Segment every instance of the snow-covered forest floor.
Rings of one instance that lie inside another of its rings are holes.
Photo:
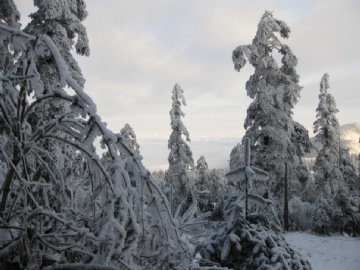
[[[289,243],[310,262],[314,270],[338,270],[342,269],[351,270],[360,270],[360,238],[349,237],[340,235],[326,236],[321,236],[309,233],[299,232],[284,233],[284,236]]]

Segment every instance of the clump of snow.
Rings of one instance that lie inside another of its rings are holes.
[[[341,269],[352,270],[360,270],[360,237],[351,237],[338,235],[332,236],[321,236],[308,233],[297,232],[293,232],[284,234],[285,239],[301,254],[303,255],[306,260],[310,262],[313,269],[316,270],[337,270]]]

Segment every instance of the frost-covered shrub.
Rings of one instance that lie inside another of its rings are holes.
[[[196,179],[189,179],[196,184],[194,186],[195,190],[194,195],[199,204],[199,208],[201,212],[218,212],[217,214],[214,213],[213,217],[219,214],[221,215],[218,211],[222,202],[224,201],[225,197],[231,194],[231,190],[227,190],[227,186],[225,184],[225,177],[221,174],[219,170],[215,169],[210,171],[207,169],[202,172],[198,169],[198,173],[195,175]]]
[[[337,232],[346,233],[349,235],[358,235],[360,231],[360,201],[359,197],[352,196],[350,191],[345,188],[344,183],[340,187],[336,196],[335,195],[331,216],[331,230]]]
[[[327,234],[329,233],[329,229],[331,222],[331,213],[333,209],[331,205],[331,202],[327,199],[321,193],[320,196],[314,205],[315,209],[314,213],[312,217],[312,230],[318,233],[323,234]]]
[[[290,230],[295,230],[306,231],[311,229],[312,227],[312,218],[315,211],[315,207],[314,205],[307,202],[303,202],[299,197],[295,197],[289,201],[289,210]]]

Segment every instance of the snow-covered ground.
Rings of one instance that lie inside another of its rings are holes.
[[[310,262],[314,270],[360,270],[360,238],[349,237],[337,235],[335,236],[320,236],[308,233],[293,232],[284,234],[284,236],[288,242]]]

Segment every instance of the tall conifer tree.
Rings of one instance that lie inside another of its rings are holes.
[[[190,192],[190,186],[188,174],[188,170],[194,167],[194,161],[192,155],[192,151],[185,141],[190,142],[189,132],[187,130],[181,119],[185,114],[181,109],[181,105],[186,105],[186,102],[183,89],[177,84],[175,84],[172,94],[172,101],[173,99],[172,107],[170,111],[171,125],[172,131],[168,143],[168,147],[170,151],[168,159],[169,165],[169,169],[165,179],[166,185],[173,189],[172,193],[172,211],[174,212],[180,204],[186,200]],[[185,135],[186,140],[183,139],[182,135]]]
[[[282,202],[283,193],[285,162],[289,163],[289,179],[293,180],[290,187],[291,191],[296,191],[302,187],[308,179],[309,171],[302,159],[308,150],[309,139],[307,130],[300,124],[292,119],[293,109],[300,97],[301,86],[299,86],[299,76],[296,72],[297,59],[288,46],[281,43],[278,34],[283,38],[289,38],[290,30],[286,23],[273,17],[271,12],[266,11],[259,22],[257,33],[251,44],[237,47],[233,52],[233,59],[235,70],[240,71],[246,63],[246,57],[255,70],[246,83],[247,95],[254,100],[248,108],[244,126],[246,130],[246,136],[251,139],[252,156],[253,164],[263,169],[269,173],[270,192]],[[274,57],[275,53],[281,55],[281,66],[279,66]]]
[[[340,170],[340,125],[335,115],[338,111],[334,97],[327,91],[330,87],[328,74],[324,74],[321,80],[320,85],[319,104],[316,110],[317,112],[317,118],[314,123],[314,131],[316,140],[320,143],[322,147],[316,159],[314,168],[316,185],[322,190],[327,198],[333,197],[337,192],[339,183],[344,179]]]

